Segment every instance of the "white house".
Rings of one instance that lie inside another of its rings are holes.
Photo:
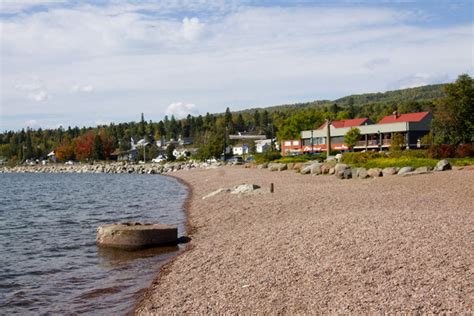
[[[232,151],[233,155],[235,155],[240,156],[244,154],[248,154],[249,152],[249,150],[248,145],[244,144],[240,144],[233,146]]]
[[[256,152],[258,153],[262,153],[266,151],[271,150],[271,144],[272,140],[270,139],[266,139],[262,140],[256,140],[255,142],[256,148]]]

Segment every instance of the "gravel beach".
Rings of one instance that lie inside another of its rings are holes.
[[[173,176],[187,183],[192,190],[187,204],[190,242],[186,251],[164,266],[146,294],[135,310],[136,314],[227,313],[288,314],[394,312],[471,314],[474,306],[473,248],[474,236],[474,171],[457,170],[407,177],[393,176],[371,179],[340,180],[333,176],[304,176],[291,171],[273,172],[263,169],[247,169],[240,166],[174,172]],[[220,188],[227,188],[244,183],[258,184],[263,192],[247,195],[223,193],[204,199],[202,197]],[[270,183],[274,183],[275,193],[269,193]]]

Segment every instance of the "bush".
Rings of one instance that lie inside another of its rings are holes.
[[[341,162],[348,164],[361,164],[365,163],[370,160],[372,160],[376,158],[381,158],[386,156],[383,152],[367,151],[369,152],[351,152],[345,153],[343,154]]]
[[[255,162],[258,164],[260,164],[273,161],[281,158],[282,157],[280,152],[270,151],[260,154],[255,154]]]
[[[456,151],[456,157],[461,158],[470,157],[474,157],[474,144],[472,143],[468,144],[464,144],[459,146]]]
[[[435,159],[448,158],[452,158],[455,156],[456,152],[454,146],[446,144],[441,144],[443,145],[435,145],[431,146],[428,150],[428,157],[431,158]]]
[[[389,155],[390,157],[395,158],[405,157],[412,158],[428,158],[428,151],[426,150],[422,150],[418,149],[416,150],[412,150],[394,151],[390,152]]]

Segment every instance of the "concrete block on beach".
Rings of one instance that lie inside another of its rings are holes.
[[[100,226],[97,228],[96,241],[97,245],[101,246],[125,249],[126,250],[133,250],[157,246],[176,244],[178,240],[178,233],[177,228],[162,224],[121,223],[116,224],[109,224]]]

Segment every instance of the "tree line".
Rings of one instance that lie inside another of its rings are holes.
[[[378,99],[370,94],[340,98],[339,102],[319,101],[311,102],[309,106],[283,106],[264,109],[254,109],[231,113],[229,106],[224,113],[194,116],[188,115],[184,120],[166,116],[158,122],[146,121],[143,114],[138,122],[119,123],[86,128],[73,127],[52,129],[23,129],[19,131],[7,131],[0,134],[0,158],[17,164],[28,159],[45,159],[48,153],[54,150],[60,161],[75,160],[87,161],[108,159],[113,151],[126,151],[130,149],[130,142],[132,138],[136,141],[145,138],[151,145],[146,150],[147,157],[151,157],[159,153],[155,141],[192,137],[194,141],[193,147],[199,148],[195,158],[204,159],[212,157],[219,157],[230,143],[228,135],[240,132],[247,132],[257,134],[264,134],[269,138],[276,138],[280,140],[299,138],[301,130],[316,129],[328,118],[336,120],[367,117],[376,122],[384,116],[392,114],[394,110],[400,113],[427,111],[433,112],[434,117],[431,136],[434,143],[448,143],[454,145],[474,142],[474,81],[468,74],[459,76],[455,83],[388,92],[389,98],[385,97],[379,102],[373,100]]]

